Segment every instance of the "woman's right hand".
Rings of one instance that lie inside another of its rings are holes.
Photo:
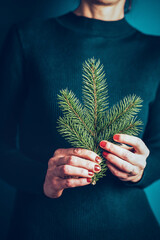
[[[98,173],[101,169],[100,165],[101,159],[95,152],[86,149],[78,148],[70,148],[66,149],[57,149],[54,153],[53,157],[49,159],[48,166],[48,168],[43,187],[44,193],[47,197],[52,198],[57,198],[61,196],[65,188],[71,188],[75,187],[84,186],[90,184],[92,176],[94,176],[94,172]],[[64,178],[70,176],[74,177],[72,178]]]

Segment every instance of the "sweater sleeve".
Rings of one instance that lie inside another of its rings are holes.
[[[147,124],[143,137],[142,141],[143,140],[150,151],[150,153],[147,159],[147,164],[142,177],[137,183],[127,182],[124,183],[128,186],[133,186],[143,188],[147,187],[155,181],[159,179],[160,179],[160,83],[159,86],[157,90],[156,96],[154,101],[150,103],[149,110],[149,115]]]
[[[16,140],[18,123],[21,112],[27,93],[28,86],[25,80],[25,70],[24,57],[21,43],[18,30],[15,25],[10,28],[3,46],[0,57],[0,124],[0,178],[19,190],[24,191],[35,194],[43,194],[43,184],[45,176],[47,170],[47,166],[35,160],[30,158],[25,155],[18,149]]]

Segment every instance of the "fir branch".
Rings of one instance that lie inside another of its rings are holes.
[[[84,114],[84,110],[81,104],[78,99],[77,99],[72,91],[68,91],[68,89],[65,89],[60,91],[60,95],[58,95],[59,105],[64,115],[69,115],[71,119],[73,119],[77,120],[78,125],[80,122],[88,132],[93,136],[94,136],[94,134],[91,129],[90,129],[85,121],[86,121],[87,114],[85,114]],[[86,110],[85,112],[86,113]]]
[[[99,135],[98,142],[102,140],[105,140],[116,143],[113,139],[113,136],[116,134],[124,134],[135,135],[135,136],[139,134],[142,129],[141,127],[143,124],[141,120],[137,120],[137,116],[133,118],[131,117],[126,121],[122,120],[115,124],[111,125],[108,129],[104,131]]]
[[[83,132],[82,130],[80,126],[81,125],[76,125],[73,123],[71,118],[67,117],[64,118],[60,117],[59,118],[57,122],[58,124],[57,129],[59,133],[63,135],[66,140],[74,147],[78,147],[85,148],[89,150],[92,150],[94,145],[93,138],[91,138],[88,134],[88,132],[83,129]]]
[[[138,135],[141,130],[142,130],[141,125],[143,125],[142,121],[137,119],[137,115],[140,110],[142,99],[134,95],[130,95],[124,98],[118,103],[108,110],[108,91],[105,76],[103,69],[103,65],[100,65],[100,60],[96,61],[93,57],[83,63],[83,90],[82,88],[83,96],[84,107],[76,97],[73,92],[66,89],[60,91],[60,95],[58,95],[59,105],[63,113],[63,118],[59,116],[58,123],[58,131],[72,146],[77,147],[88,149],[97,153],[102,159],[101,166],[101,170],[99,173],[95,173],[92,179],[92,184],[95,184],[98,180],[106,175],[107,167],[105,163],[106,161],[102,155],[102,150],[99,146],[99,142],[102,140],[107,140],[115,144],[119,144],[113,140],[113,135],[117,133],[123,133],[131,135]]]
[[[83,94],[83,98],[84,106],[87,108],[90,115],[92,119],[92,124],[94,125],[95,133],[97,128],[97,124],[99,124],[100,120],[102,117],[103,112],[107,110],[108,106],[108,94],[107,85],[105,77],[105,74],[103,70],[103,65],[100,66],[100,60],[96,61],[93,57],[92,59],[89,59],[83,63],[83,71],[82,75],[83,81],[83,86],[82,90]]]
[[[110,126],[119,122],[120,121],[125,121],[126,124],[130,119],[130,118],[137,114],[140,110],[140,107],[142,107],[141,102],[142,104],[143,100],[135,95],[131,95],[124,97],[121,101],[108,110],[101,121],[101,124],[99,130],[98,128],[98,133],[100,133],[102,129],[102,131],[104,131],[110,127]]]

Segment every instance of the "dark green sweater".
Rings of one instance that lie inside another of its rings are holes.
[[[160,38],[142,34],[127,23],[125,19],[111,22],[79,17],[71,12],[57,18],[53,18],[37,23],[32,21],[14,26],[9,32],[4,45],[0,60],[0,115],[0,177],[17,189],[17,193],[15,205],[15,211],[13,216],[9,239],[41,240],[70,239],[74,240],[85,239],[98,240],[134,239],[141,240],[160,239],[159,227],[147,201],[143,188],[160,178],[160,91],[159,87],[160,79]],[[47,198],[43,193],[43,185],[49,159],[57,148],[72,147],[60,137],[56,130],[56,121],[60,113],[57,103],[57,95],[60,89],[68,87],[81,99],[82,75],[82,63],[93,56],[100,59],[104,66],[108,82],[110,107],[125,96],[134,93],[144,100],[142,109],[138,116],[144,123],[142,132],[138,137],[142,138],[150,150],[150,154],[147,160],[147,165],[142,178],[138,183],[122,182],[108,171],[107,176],[97,182],[95,186],[90,185],[75,188],[65,189],[61,197],[56,199]]]

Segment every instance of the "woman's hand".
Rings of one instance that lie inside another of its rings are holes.
[[[101,141],[100,143],[100,147],[104,149],[103,156],[107,159],[106,163],[113,175],[117,176],[120,180],[125,181],[138,182],[142,177],[144,169],[146,166],[146,160],[149,155],[149,150],[145,144],[140,138],[133,136],[132,136],[125,134],[117,134],[112,138],[116,141],[120,143],[126,143],[120,146],[119,146],[107,141]],[[125,144],[132,146],[133,147],[130,147],[126,145]]]
[[[44,193],[47,196],[51,198],[57,198],[61,196],[64,189],[66,188],[70,188],[88,185],[89,184],[91,183],[91,178],[94,174],[94,172],[98,172],[101,170],[100,165],[101,159],[95,152],[80,148],[70,148],[66,149],[57,149],[54,153],[53,157],[49,159],[48,166],[48,168],[43,187]]]

